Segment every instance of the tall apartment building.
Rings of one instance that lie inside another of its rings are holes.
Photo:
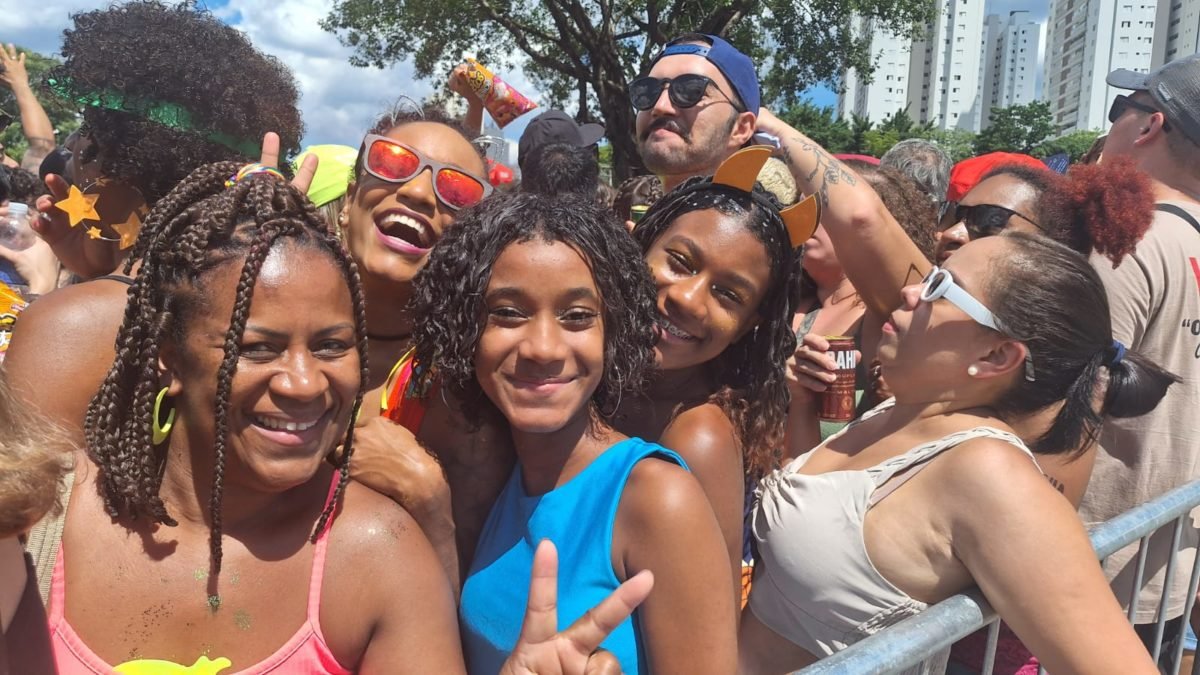
[[[1159,3],[1155,0],[1051,0],[1048,29],[1044,98],[1049,102],[1055,123],[1061,132],[1108,128],[1107,111],[1111,101],[1120,91],[1107,86],[1104,79],[1110,71],[1121,68],[1145,72],[1152,67],[1152,48]],[[1161,0],[1179,5],[1181,0]],[[1186,4],[1197,0],[1182,0]]]
[[[985,53],[981,69],[980,80],[983,84],[980,90],[981,128],[988,128],[991,108],[1002,108],[1031,103],[1037,99],[1037,76],[1039,64],[1038,59],[1042,41],[1042,24],[1034,22],[1027,11],[1015,11],[1010,13],[1006,20],[997,15],[989,15],[984,21]]]
[[[929,122],[942,129],[960,128],[978,132],[982,121],[982,105],[980,72],[984,61],[984,23],[983,18],[984,0],[938,0],[938,14],[932,23],[927,25],[924,38],[913,42],[909,67],[908,89],[909,113],[918,123]]]
[[[856,18],[852,27],[858,35],[871,35],[871,53],[876,57],[875,68],[870,82],[865,82],[853,69],[843,72],[843,89],[838,98],[838,117],[849,119],[852,114],[878,123],[908,106],[908,81],[911,40],[884,30],[876,30],[872,22],[864,18]]]
[[[1155,22],[1151,66],[1153,68],[1200,51],[1200,0],[1159,0]]]

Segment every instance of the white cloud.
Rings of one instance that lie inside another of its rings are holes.
[[[336,36],[321,29],[318,22],[329,13],[334,0],[230,0],[227,4],[211,9],[216,16],[246,33],[257,48],[278,58],[292,70],[301,90],[300,106],[306,127],[305,144],[334,143],[355,144],[378,115],[404,94],[420,102],[443,83],[415,80],[412,64],[402,63],[386,69],[353,67],[349,64],[350,49],[341,45]],[[98,0],[15,0],[15,6],[10,10],[13,0],[5,0],[6,10],[0,13],[0,42],[16,42],[41,53],[57,54],[61,46],[62,31],[71,25],[69,15],[73,12],[97,8]],[[500,74],[521,92],[536,99],[537,90],[521,72]],[[522,118],[505,129],[505,137],[517,138],[528,121]]]
[[[16,43],[43,54],[57,54],[61,46],[63,30],[71,24],[70,14],[93,9],[97,6],[96,0],[14,0],[8,0],[5,11],[0,12],[0,43]]]
[[[335,36],[321,29],[318,22],[327,15],[332,5],[331,0],[307,1],[231,0],[227,6],[213,10],[216,15],[246,33],[257,48],[278,58],[292,70],[301,90],[300,105],[306,127],[305,144],[340,143],[355,145],[376,117],[403,94],[418,101],[434,92],[433,84],[414,80],[412,65],[404,63],[385,69],[355,67],[349,64],[350,49],[342,46]]]

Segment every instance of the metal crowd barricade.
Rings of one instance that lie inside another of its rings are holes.
[[[988,631],[982,675],[992,675],[1000,628],[999,618],[976,588],[943,601],[834,655],[799,671],[794,675],[875,675],[896,674],[925,667],[941,672],[931,660],[942,657],[949,645],[985,627]],[[1200,505],[1200,481],[1193,481],[1093,528],[1089,536],[1101,561],[1129,544],[1140,540],[1133,586],[1133,597],[1128,603],[1128,616],[1132,619],[1137,610],[1137,590],[1142,586],[1150,537],[1162,528],[1173,525],[1172,552],[1178,548],[1185,522],[1192,510]],[[1195,600],[1200,579],[1200,558],[1200,554],[1190,573],[1187,600],[1174,649],[1168,675],[1178,675],[1183,649],[1183,634]],[[1171,555],[1165,571],[1164,593],[1157,616],[1154,645],[1161,644],[1166,622],[1167,596],[1175,574],[1177,556]],[[1191,675],[1200,675],[1200,659],[1196,659]],[[1157,646],[1151,654],[1157,663],[1162,655]]]

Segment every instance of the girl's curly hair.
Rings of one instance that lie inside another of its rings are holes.
[[[474,356],[487,319],[484,298],[496,260],[509,244],[533,241],[562,242],[579,251],[591,269],[603,306],[604,365],[600,383],[590,399],[595,417],[608,424],[623,394],[641,392],[653,363],[657,320],[655,287],[639,250],[612,215],[585,196],[513,193],[494,196],[463,212],[430,256],[427,264],[415,279],[413,306],[415,318],[415,357],[426,377],[434,370],[449,391],[460,398],[466,418],[479,421],[481,414],[494,411],[476,379]],[[552,278],[529,280],[538,284],[552,282]]]
[[[221,568],[221,509],[225,458],[229,439],[230,393],[258,274],[269,252],[284,242],[322,252],[339,266],[350,290],[355,318],[361,382],[353,413],[360,408],[367,376],[365,307],[358,270],[312,204],[296,188],[268,175],[253,175],[227,188],[224,183],[242,167],[237,161],[200,166],[153,207],[126,265],[127,274],[136,260],[142,264],[130,289],[124,319],[116,341],[116,358],[104,382],[89,404],[85,420],[86,449],[99,468],[98,485],[109,515],[146,518],[155,523],[176,525],[159,496],[167,449],[153,443],[152,427],[155,396],[159,390],[158,358],[164,341],[186,347],[191,318],[205,310],[209,279],[216,269],[232,264],[241,267],[235,301],[224,343],[224,356],[217,373],[214,449],[215,461],[211,499],[211,578],[215,579]],[[349,479],[348,463],[353,447],[354,424],[345,433],[337,493],[320,517],[314,538],[331,516]]]
[[[693,211],[712,209],[737,218],[763,244],[771,261],[767,291],[757,311],[761,323],[710,362],[710,372],[719,389],[709,400],[721,407],[733,424],[744,455],[748,476],[759,476],[775,468],[781,453],[789,397],[785,374],[786,362],[796,348],[796,338],[791,326],[794,293],[799,282],[798,250],[793,249],[775,198],[757,185],[752,193],[712,183],[711,178],[693,177],[656,201],[632,232],[644,255],[659,237],[663,236],[678,218]]]
[[[199,129],[188,131],[168,127],[135,113],[98,107],[84,107],[82,128],[95,144],[84,162],[99,157],[103,174],[126,182],[139,189],[149,204],[153,204],[196,167],[213,162],[251,158],[209,138],[215,133],[257,145],[266,131],[279,133],[283,154],[295,154],[304,130],[297,107],[298,89],[289,69],[276,59],[258,52],[243,33],[189,3],[170,5],[151,0],[136,1],[73,15],[73,27],[64,31],[63,62],[50,76],[70,84],[70,88],[83,92],[110,92],[125,98],[176,104],[186,109]]]

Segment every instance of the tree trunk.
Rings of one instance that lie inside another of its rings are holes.
[[[614,91],[603,79],[597,88],[598,102],[605,121],[606,134],[613,150],[612,156],[613,184],[617,185],[632,176],[646,173],[638,153],[635,138],[635,113],[624,90]]]

